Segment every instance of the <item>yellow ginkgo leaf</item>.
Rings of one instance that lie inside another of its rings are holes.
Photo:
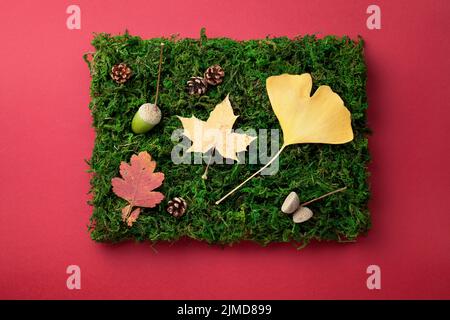
[[[275,114],[278,119],[283,132],[283,145],[268,163],[216,202],[218,204],[267,167],[276,159],[277,159],[286,146],[294,144],[305,143],[315,143],[340,144],[348,142],[353,139],[353,133],[351,125],[351,114],[340,97],[328,86],[320,86],[311,98],[310,94],[312,87],[312,79],[310,74],[306,73],[299,75],[284,74],[267,78],[266,85],[268,96]]]
[[[306,73],[301,75],[282,74],[282,75],[269,77],[266,81],[267,92],[273,109],[280,123],[283,133],[284,141],[284,145],[303,143],[316,143],[339,144],[348,142],[353,139],[353,134],[351,126],[351,116],[349,110],[345,107],[341,98],[327,86],[320,86],[311,98],[310,94],[312,87],[312,80],[310,74]]]
[[[198,119],[194,115],[190,118],[178,117],[182,123],[184,129],[183,134],[192,141],[192,145],[186,152],[196,152],[205,153],[213,148],[225,158],[238,160],[237,153],[246,150],[247,146],[256,138],[245,134],[236,133],[232,132],[232,128],[238,116],[235,116],[228,96],[214,108],[206,122]],[[204,176],[206,176],[206,170]]]

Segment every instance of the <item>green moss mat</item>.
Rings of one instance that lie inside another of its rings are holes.
[[[369,160],[366,117],[366,70],[363,54],[363,41],[329,36],[321,39],[311,36],[289,39],[284,37],[245,41],[236,41],[224,38],[208,39],[203,32],[200,39],[142,39],[128,34],[117,36],[97,34],[92,43],[96,50],[90,65],[92,76],[90,107],[96,132],[95,145],[90,163],[92,174],[93,212],[90,229],[92,238],[97,241],[117,241],[128,239],[157,241],[164,240],[172,241],[184,236],[213,243],[228,244],[244,240],[253,240],[263,244],[294,241],[304,245],[312,239],[345,241],[353,240],[371,226],[367,205],[369,194],[367,165]],[[211,165],[209,172],[209,180],[200,179],[206,165],[174,165],[171,160],[171,151],[176,143],[171,140],[172,131],[183,128],[176,115],[187,117],[193,115],[205,121],[214,107],[229,93],[234,112],[239,116],[234,127],[244,129],[279,128],[278,122],[271,108],[265,88],[265,81],[268,76],[286,73],[298,74],[310,72],[313,77],[313,92],[320,85],[328,85],[340,95],[351,112],[355,140],[343,145],[306,144],[287,147],[281,156],[278,174],[271,176],[258,176],[217,207],[214,202],[261,167],[261,164],[245,165]],[[165,182],[159,189],[167,198],[155,209],[146,209],[131,229],[121,221],[121,209],[127,203],[114,195],[111,188],[111,179],[119,175],[118,170],[121,161],[129,161],[131,154],[147,150],[157,162],[157,170],[165,173]],[[159,102],[163,115],[161,123],[146,135],[134,135],[130,128],[132,118],[141,104],[153,101],[156,87],[160,42],[165,42],[161,88]],[[312,219],[302,224],[294,224],[291,218],[279,211],[283,200],[292,191],[296,191],[304,202],[343,186],[348,186],[347,190],[310,205],[315,214]],[[227,74],[222,84],[209,90],[203,97],[188,96],[185,85],[189,77],[202,74],[212,64],[220,64]],[[121,86],[112,81],[109,74],[113,65],[124,61],[134,70],[130,81]],[[188,201],[188,212],[179,220],[165,212],[166,201],[176,196],[181,196]]]

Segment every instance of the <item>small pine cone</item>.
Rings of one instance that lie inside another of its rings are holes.
[[[209,85],[213,85],[214,86],[220,84],[223,80],[225,73],[223,69],[218,65],[213,65],[206,70],[204,74],[204,78]]]
[[[181,217],[185,213],[187,208],[187,204],[185,200],[180,197],[176,197],[169,201],[166,209],[168,213],[177,218]]]
[[[207,83],[204,78],[198,77],[191,77],[187,83],[187,89],[190,95],[201,95],[205,93],[207,89]]]
[[[119,84],[122,84],[126,82],[131,76],[132,73],[131,68],[124,63],[120,63],[113,66],[111,72],[111,78]]]

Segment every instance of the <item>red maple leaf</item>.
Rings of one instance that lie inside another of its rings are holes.
[[[164,174],[160,172],[155,173],[156,162],[151,160],[151,155],[145,151],[132,156],[129,164],[125,162],[121,162],[120,169],[121,178],[113,178],[111,181],[114,193],[121,198],[125,199],[129,204],[122,209],[122,219],[129,227],[136,221],[140,213],[141,207],[152,208],[158,204],[164,199],[164,195],[160,192],[152,191],[162,185],[164,178]]]

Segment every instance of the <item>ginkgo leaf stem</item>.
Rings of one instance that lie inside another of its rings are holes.
[[[220,204],[225,199],[236,191],[246,183],[254,177],[261,172],[275,161],[275,159],[277,159],[283,150],[286,146],[287,145],[283,145],[278,152],[274,155],[270,161],[256,172],[253,174],[232,190],[219,200],[215,202],[216,205]]]
[[[313,199],[301,204],[301,206],[305,206],[322,199],[336,193],[341,192],[347,189],[347,187],[343,187],[325,194],[319,197]]]
[[[155,97],[155,101],[154,103],[156,109],[157,103],[159,92],[160,83],[161,73],[162,63],[163,51],[164,43],[161,43],[160,48],[160,54],[159,61],[158,74],[156,92]]]
[[[210,156],[205,170],[202,176],[202,179],[207,180],[207,177],[208,169],[211,163],[213,156],[213,154],[215,150],[215,149],[214,147],[211,151],[211,156]]]

